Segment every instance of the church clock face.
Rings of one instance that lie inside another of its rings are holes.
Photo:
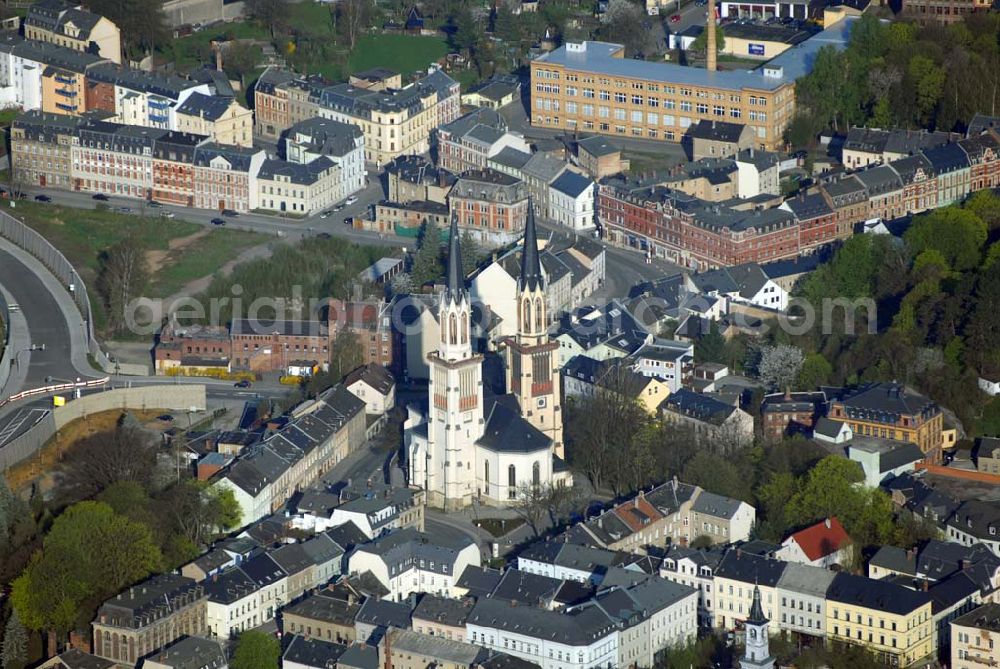
[[[545,408],[546,404],[546,397],[542,397],[537,399],[537,407],[540,408]]]

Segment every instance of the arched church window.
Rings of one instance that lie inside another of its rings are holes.
[[[530,310],[531,312],[530,303],[530,299],[525,299],[522,304],[522,320],[521,325],[523,331],[531,331]]]
[[[516,474],[515,465],[511,464],[508,468],[508,485],[511,489],[516,487]]]
[[[532,469],[532,484],[536,487],[540,486],[540,464],[538,461],[534,461]]]
[[[484,461],[484,479],[487,489],[487,495],[490,482],[490,477],[489,460]]]
[[[449,333],[450,343],[453,345],[457,344],[458,337],[457,324],[457,317],[453,312],[449,317]]]
[[[540,330],[543,326],[543,302],[541,297],[537,297],[535,301],[535,330]]]
[[[461,344],[469,344],[469,321],[468,314],[463,312],[462,322],[461,327],[462,333],[462,337]]]

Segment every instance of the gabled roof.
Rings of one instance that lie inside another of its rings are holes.
[[[505,396],[494,402],[487,415],[484,432],[476,444],[494,452],[507,452],[534,453],[549,449],[552,440],[522,417],[513,396]]]
[[[746,583],[758,583],[766,587],[776,587],[785,569],[787,563],[783,561],[751,554],[736,549],[728,551],[719,564],[714,573],[715,578],[726,578]]]
[[[208,95],[198,92],[194,92],[175,110],[179,114],[199,117],[212,121],[216,121],[224,115],[235,102],[232,98],[213,95]]]
[[[578,197],[595,183],[590,179],[568,169],[562,172],[550,185],[550,187],[562,193],[574,198]]]
[[[746,125],[721,121],[703,119],[689,129],[688,134],[691,138],[733,143],[737,143],[747,127]]]
[[[827,600],[897,615],[906,615],[931,602],[931,598],[926,592],[920,592],[892,583],[841,572],[836,575],[827,592]]]
[[[147,659],[169,667],[173,669],[225,669],[227,665],[227,660],[225,652],[220,642],[216,640],[190,636],[186,636],[166,648],[159,653]]]
[[[395,385],[395,380],[391,373],[383,366],[373,363],[369,363],[350,372],[344,379],[344,386],[349,387],[360,381],[365,383],[372,388],[384,396],[388,396]]]
[[[347,646],[322,640],[317,638],[309,638],[296,634],[286,648],[282,656],[282,666],[288,666],[289,662],[304,666],[319,669],[336,669],[338,665],[338,660],[347,650]]]
[[[661,404],[661,408],[670,412],[686,416],[702,422],[706,422],[718,426],[723,424],[738,408],[709,396],[682,388],[672,394]]]
[[[837,517],[832,517],[790,535],[784,543],[795,542],[810,561],[815,561],[832,554],[853,543]]]

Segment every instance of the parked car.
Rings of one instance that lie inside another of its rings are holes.
[[[174,417],[172,415],[168,414],[164,414],[157,417],[157,420],[164,422],[170,422],[174,421]]]
[[[39,202],[43,202],[43,203],[51,201],[51,197],[48,196],[43,194],[40,194],[35,196],[35,201]]]
[[[251,383],[251,382],[246,380],[242,380],[235,383],[234,382],[234,387],[237,388],[250,388],[252,384]]]
[[[340,203],[334,207],[333,211],[338,212],[344,209],[345,205],[344,203]]]
[[[317,238],[326,240],[332,238],[332,236],[330,233],[322,232],[317,234]]]
[[[212,224],[218,226],[224,226],[226,223],[223,219],[219,218],[214,218],[210,220]]]
[[[345,199],[344,203],[346,206],[350,206],[358,201],[358,200],[357,196],[351,195]]]
[[[126,206],[118,207],[118,211],[123,214],[128,214],[132,213],[132,209],[131,208]]]
[[[151,207],[152,208],[159,208],[163,206],[160,203],[156,201],[151,200],[147,202],[147,206]]]
[[[101,201],[108,201],[110,198],[106,195],[102,193],[97,193],[92,196],[93,201],[94,200]]]
[[[676,15],[672,15],[669,19],[670,23],[678,23],[680,22],[682,18],[680,14],[674,14]]]
[[[175,217],[174,213],[170,211],[164,211],[159,214],[163,218],[171,219]]]
[[[321,212],[319,217],[322,219],[326,219],[330,216],[332,212],[328,210],[326,210]]]
[[[349,226],[353,226],[353,217],[345,217],[343,221],[345,225]]]
[[[222,216],[231,217],[236,217],[240,214],[234,210],[228,209],[223,209],[221,212]]]

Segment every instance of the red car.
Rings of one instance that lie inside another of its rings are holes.
[[[680,22],[682,18],[680,14],[675,14],[670,17],[669,21],[672,23],[676,23]]]

